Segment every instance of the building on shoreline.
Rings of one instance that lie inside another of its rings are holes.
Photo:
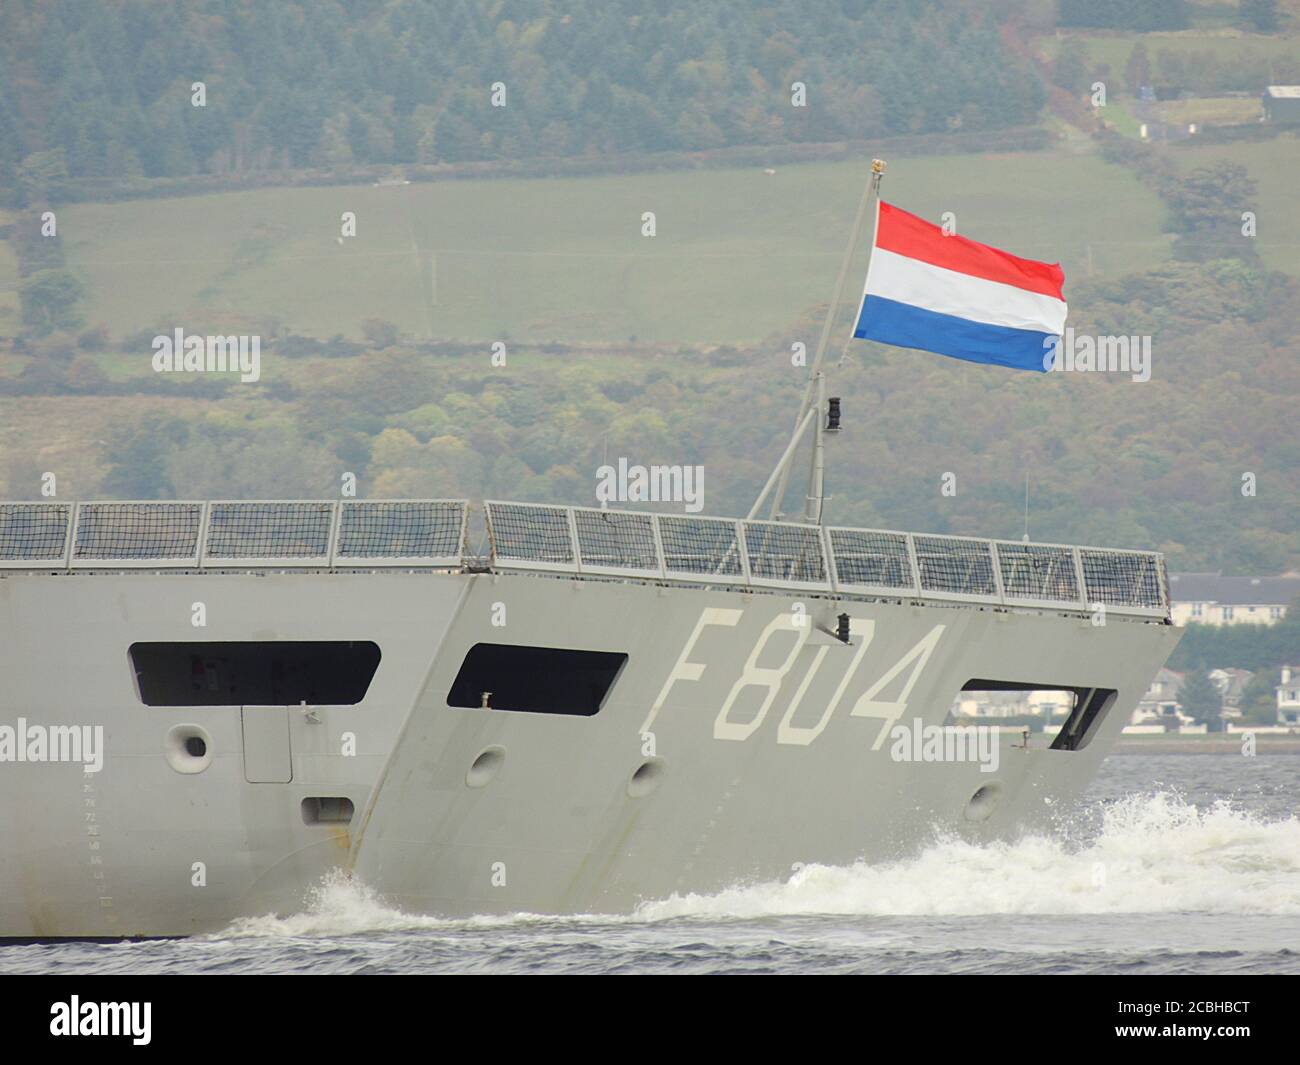
[[[1282,668],[1280,675],[1280,684],[1276,686],[1278,724],[1300,725],[1300,668],[1287,666]]]
[[[1225,577],[1218,573],[1171,574],[1169,578],[1172,620],[1177,626],[1192,623],[1215,625],[1257,624],[1274,625],[1286,616],[1288,604],[1300,594],[1300,575],[1287,575],[1271,577]]]
[[[1267,87],[1262,97],[1262,103],[1265,119],[1270,122],[1285,125],[1300,125],[1300,85],[1274,85]]]

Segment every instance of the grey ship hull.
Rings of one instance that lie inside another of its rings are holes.
[[[297,912],[323,875],[344,870],[402,909],[448,916],[508,912],[627,912],[642,900],[789,875],[795,863],[883,860],[918,849],[939,829],[977,842],[1006,837],[1068,815],[1179,633],[1158,619],[1114,616],[1098,627],[1085,611],[1041,610],[762,589],[743,590],[516,572],[11,572],[0,581],[0,720],[104,727],[106,755],[97,774],[73,764],[7,762],[0,769],[0,937],[180,936],[219,930],[239,917]],[[268,708],[143,705],[127,650],[136,641],[354,640],[376,642],[383,659],[358,704]],[[942,724],[957,692],[972,678],[1115,690],[1116,696],[1073,751],[1003,733],[996,772],[982,772],[978,762],[895,761],[888,732],[892,724]],[[470,647],[482,643],[575,648],[628,655],[598,714],[585,716],[448,705],[448,694]],[[201,772],[179,772],[167,741],[177,725],[201,728],[210,743]],[[349,823],[305,823],[303,799],[350,798],[356,810]],[[847,646],[826,632],[840,612],[852,615],[855,635]],[[206,628],[190,626],[195,602],[206,605]],[[789,630],[798,603],[808,610],[808,626]]]

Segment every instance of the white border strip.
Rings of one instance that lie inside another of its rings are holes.
[[[466,553],[466,541],[469,507],[469,501],[462,499],[349,499],[340,501],[332,550],[330,569],[346,569],[424,567],[445,568],[451,566],[460,566]],[[457,539],[457,550],[455,554],[442,556],[352,556],[339,554],[342,532],[344,511],[350,508],[372,504],[430,504],[453,505],[460,507],[460,521]]]
[[[572,508],[551,504],[519,503],[495,500],[484,500],[483,504],[489,540],[491,565],[505,569],[536,570],[550,572],[579,573],[578,552],[572,515],[567,512]],[[551,512],[560,511],[565,513],[565,523],[569,539],[570,561],[557,562],[516,557],[501,557],[498,552],[493,507],[508,507],[539,510]]]
[[[216,569],[265,568],[329,568],[331,548],[339,503],[335,500],[316,500],[294,499],[264,500],[213,500],[209,502],[207,513],[209,527],[216,507],[230,505],[264,506],[271,505],[312,506],[324,506],[329,508],[328,536],[325,555],[279,557],[271,556],[242,556],[236,557],[214,556],[207,553],[210,531],[204,542],[205,553],[202,558],[203,568]]]
[[[833,590],[830,566],[827,557],[826,543],[821,526],[803,523],[764,521],[755,520],[740,522],[742,533],[752,526],[757,530],[766,527],[774,527],[780,529],[805,529],[814,531],[821,556],[821,565],[826,578],[821,581],[804,581],[754,576],[751,561],[749,580],[750,586],[770,588],[787,588],[807,590],[828,591]],[[744,542],[748,558],[747,536]]]
[[[68,555],[68,568],[73,570],[96,569],[198,569],[207,511],[207,505],[201,500],[114,500],[77,502]],[[199,526],[196,533],[193,554],[181,557],[123,558],[95,558],[81,559],[76,557],[76,546],[84,508],[106,506],[156,507],[171,506],[197,506],[199,513]]]
[[[644,579],[663,578],[662,556],[659,545],[657,515],[647,511],[614,510],[606,508],[572,507],[570,511],[574,540],[580,572],[605,575],[626,576]],[[582,538],[578,530],[576,516],[580,513],[617,514],[646,520],[649,524],[652,548],[655,552],[656,568],[610,566],[590,562],[582,555]]]
[[[742,530],[742,522],[736,519],[684,514],[656,514],[656,529],[661,541],[664,580],[687,584],[714,584],[746,587],[751,584]],[[674,569],[668,566],[668,553],[662,546],[662,532],[659,523],[665,519],[694,521],[731,526],[737,553],[740,573],[703,573]]]
[[[3,506],[22,507],[35,507],[45,509],[54,509],[61,508],[67,511],[62,552],[58,557],[43,559],[24,558],[0,560],[0,570],[33,570],[40,571],[67,569],[76,520],[77,503],[54,500],[44,500],[30,501],[16,500],[4,502]]]
[[[836,590],[856,594],[866,594],[875,596],[899,598],[916,597],[918,590],[917,576],[913,551],[907,534],[888,530],[861,529],[850,527],[836,526],[825,528],[826,549]],[[840,574],[831,536],[833,532],[864,533],[902,538],[906,564],[911,583],[905,586],[893,586],[864,584],[845,580]]]

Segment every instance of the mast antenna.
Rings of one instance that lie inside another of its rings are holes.
[[[1029,472],[1026,468],[1025,473],[1024,498],[1024,523],[1023,542],[1028,543],[1030,539],[1029,534]]]
[[[789,443],[747,517],[750,521],[756,517],[771,492],[769,519],[779,520],[795,451],[809,425],[814,424],[815,430],[804,516],[807,521],[820,524],[824,508],[824,433],[828,427],[825,405],[825,377],[821,367],[833,327],[842,301],[845,284],[867,215],[871,215],[873,246],[881,179],[886,168],[885,160],[873,159],[869,174],[842,259],[830,303],[822,327],[808,379]],[[868,267],[870,263],[871,244],[868,248]],[[839,428],[837,411],[834,428]]]

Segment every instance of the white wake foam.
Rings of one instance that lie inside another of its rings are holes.
[[[1202,811],[1167,792],[1125,799],[1106,809],[1099,833],[1082,845],[1052,836],[1029,836],[1014,842],[979,846],[954,839],[940,840],[913,858],[886,863],[804,867],[785,881],[738,886],[711,895],[679,895],[641,905],[631,917],[550,917],[522,914],[456,920],[407,914],[391,907],[367,885],[341,875],[328,877],[313,893],[304,912],[286,918],[263,917],[239,921],[218,938],[253,936],[317,937],[416,930],[442,930],[547,922],[642,923],[685,917],[748,918],[779,915],[952,916],[995,914],[1102,914],[1186,912],[1257,915],[1300,915],[1300,820],[1263,821],[1223,803]]]
[[[1079,847],[1055,837],[1029,836],[1014,842],[976,846],[956,839],[941,840],[912,859],[873,865],[858,863],[847,867],[807,866],[783,882],[737,887],[716,894],[676,896],[642,906],[636,915],[647,920],[686,916],[748,916],[801,914],[899,915],[1094,914],[1185,912],[1256,914],[1300,914],[1300,820],[1262,821],[1222,803],[1201,811],[1168,792],[1128,798],[1106,809],[1100,834]]]
[[[447,922],[439,918],[406,914],[387,905],[378,894],[366,885],[339,871],[328,875],[309,892],[304,911],[284,918],[271,915],[237,920],[231,927],[212,938],[235,938],[268,936],[297,937],[342,936],[365,933],[445,927]]]
[[[284,917],[270,915],[239,919],[225,930],[208,938],[217,939],[256,937],[327,937],[421,930],[441,931],[560,920],[554,916],[529,914],[487,915],[456,919],[407,913],[390,905],[371,887],[340,870],[327,875],[308,892],[303,912]]]

